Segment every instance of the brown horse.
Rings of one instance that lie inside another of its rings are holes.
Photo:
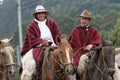
[[[103,45],[101,49],[102,50],[97,51],[93,51],[90,61],[90,63],[89,63],[87,68],[86,69],[83,73],[80,80],[114,80],[113,77],[113,75],[115,71],[115,50],[113,46],[114,45],[110,43],[112,42],[105,43],[107,42],[104,43],[103,41]]]
[[[69,79],[68,75],[72,73],[73,69],[73,64],[72,59],[73,61],[73,54],[72,56],[73,51],[69,43],[71,39],[72,38],[62,38],[64,39],[57,38],[58,43],[59,43],[58,47],[54,48],[56,47],[50,47],[45,49],[43,64],[42,69],[42,80],[69,80]]]
[[[14,72],[15,64],[14,51],[14,50],[11,45],[11,44],[13,40],[13,38],[9,38],[11,39],[6,39],[0,40],[0,80],[9,80],[10,78],[9,77],[14,75],[14,74],[15,70]]]

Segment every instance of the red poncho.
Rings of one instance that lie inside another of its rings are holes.
[[[85,47],[89,44],[91,44],[95,47],[99,45],[101,42],[101,38],[99,34],[97,29],[95,27],[89,26],[88,30],[84,29],[86,28],[80,27],[80,25],[79,25],[73,29],[71,33],[72,38],[71,45],[74,51],[74,55],[76,55],[74,58],[74,62],[75,68],[77,68],[80,57],[84,52],[84,51],[85,50],[79,48],[83,48]],[[78,53],[76,52],[80,49],[80,51]]]
[[[29,25],[29,26],[27,30],[24,42],[23,47],[21,52],[21,56],[22,56],[31,49],[33,48],[33,56],[36,62],[37,68],[38,68],[39,61],[41,60],[41,56],[43,52],[43,48],[42,47],[38,48],[36,46],[40,44],[40,43],[44,41],[41,39],[40,38],[41,34],[40,36],[40,31],[38,25],[38,23],[34,21],[32,21]],[[51,33],[54,41],[57,45],[56,39],[57,35],[59,37],[61,37],[58,27],[54,21],[50,19],[47,19],[46,24],[50,30]]]

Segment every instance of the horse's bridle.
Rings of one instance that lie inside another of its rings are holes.
[[[0,46],[0,49],[6,47],[11,46],[11,44],[8,44]]]
[[[61,55],[59,53],[60,58],[60,62],[56,62],[63,67],[65,69],[67,66],[72,65],[73,67],[73,63],[72,62],[70,63],[64,63],[61,58]]]
[[[79,51],[85,48],[86,47],[81,47],[74,53],[75,55],[74,54],[73,58],[78,55]]]
[[[68,73],[65,72],[65,70],[66,66],[71,65],[73,65],[73,63],[63,63],[62,59],[60,57],[60,62],[59,62],[54,58],[53,54],[49,54],[51,53],[49,52],[46,59],[47,64],[52,73],[57,77],[55,78],[60,78],[64,79],[66,77]],[[55,61],[60,67],[63,71],[62,74],[59,70],[55,70],[55,68],[51,66],[53,65],[49,62],[48,57],[49,56],[51,55],[53,61]],[[60,74],[56,74],[59,73],[60,72]],[[60,56],[60,55],[59,54],[59,56]],[[71,73],[72,73],[72,72],[71,71]]]
[[[0,46],[0,49],[6,47],[11,46],[11,44],[5,44],[7,45]],[[15,63],[11,64],[5,64],[5,67],[14,66],[15,66]]]
[[[108,75],[110,72],[114,72],[115,70],[116,69],[109,68],[106,62],[105,61],[104,57],[103,56],[102,54],[102,60],[105,66],[105,69],[104,69]],[[104,71],[101,70],[95,62],[95,64],[96,68],[104,75],[105,74]]]

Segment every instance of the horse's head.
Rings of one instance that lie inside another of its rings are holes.
[[[57,38],[58,46],[57,50],[58,54],[58,58],[60,63],[64,69],[67,74],[70,74],[73,70],[73,49],[71,47],[70,43],[71,37],[67,38],[60,39],[59,37]]]
[[[103,48],[105,46],[114,46],[114,45],[116,41],[116,40],[111,41],[107,40],[102,40],[102,44]]]
[[[108,73],[110,73],[112,76],[115,71],[115,50],[113,46],[113,45],[106,45],[102,48],[101,53],[101,54],[103,58],[103,64],[105,67]],[[107,43],[109,44],[110,43],[111,44],[112,42]],[[108,41],[107,40],[107,42],[108,42]]]
[[[0,40],[0,60],[1,64],[0,65],[3,65],[4,67],[4,69],[7,75],[14,75],[15,70],[14,72],[15,65],[14,67],[15,63],[14,52],[14,50],[11,45],[13,40],[13,38],[9,38],[11,39],[6,39]]]

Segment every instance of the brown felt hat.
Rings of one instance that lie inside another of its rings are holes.
[[[92,19],[92,15],[90,11],[88,10],[84,10],[81,14],[81,15],[77,17],[84,17]]]

